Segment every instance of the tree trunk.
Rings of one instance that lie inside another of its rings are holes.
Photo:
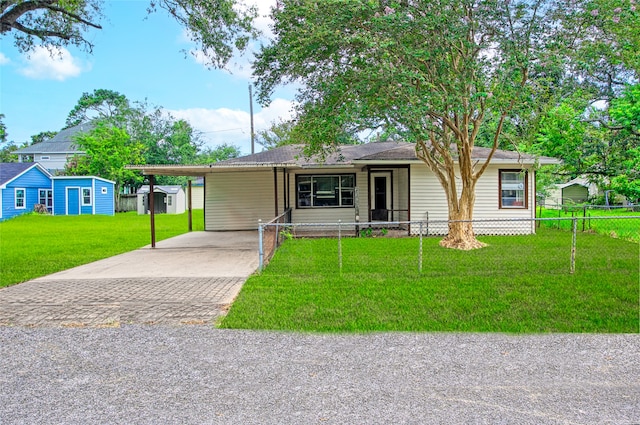
[[[477,240],[473,228],[473,211],[475,200],[475,185],[472,181],[471,183],[463,186],[462,193],[458,200],[456,192],[452,193],[446,187],[448,202],[449,217],[448,232],[446,237],[439,242],[441,247],[463,250],[469,250],[481,248],[486,246],[486,244]]]

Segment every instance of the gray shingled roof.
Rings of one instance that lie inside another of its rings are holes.
[[[30,162],[32,163],[0,163],[0,187],[29,169],[30,168],[36,166],[37,163]]]
[[[362,161],[373,160],[417,160],[415,149],[415,144],[409,143],[398,143],[396,147],[388,150],[370,155],[363,156],[357,159]],[[544,157],[542,156],[538,157],[513,151],[497,150],[493,156],[493,160],[512,160],[515,162],[523,161],[528,162],[532,162],[537,159],[543,162],[557,162],[556,158]],[[473,148],[472,159],[478,160],[482,160],[487,158],[491,150],[490,148],[480,147],[477,146]]]
[[[303,151],[303,145],[288,145],[254,154],[206,165],[129,165],[127,169],[140,170],[147,175],[172,175],[181,176],[190,175],[197,176],[212,172],[224,172],[231,169],[256,169],[266,167],[311,167],[338,166],[354,166],[358,164],[383,164],[387,161],[395,161],[408,163],[420,160],[415,156],[415,144],[404,142],[375,142],[366,144],[341,146],[338,152],[329,155],[324,160],[320,157],[305,158]],[[521,154],[516,152],[497,150],[493,157],[494,161],[505,163],[520,164],[560,164],[559,159]],[[478,160],[486,159],[491,149],[487,148],[475,147],[473,153],[473,159]]]
[[[154,192],[163,192],[169,194],[175,194],[179,192],[182,188],[181,186],[171,185],[154,185]],[[137,194],[145,194],[149,193],[149,185],[143,185],[138,189]]]
[[[236,164],[289,164],[302,166],[309,165],[332,165],[351,164],[353,160],[361,159],[364,156],[376,155],[397,147],[400,145],[414,146],[408,143],[388,142],[377,142],[355,145],[346,145],[340,146],[339,151],[331,154],[323,159],[319,156],[315,156],[311,158],[305,158],[303,151],[303,145],[288,145],[258,153],[215,163],[214,166],[222,166]]]
[[[379,142],[356,145],[347,145],[341,146],[339,152],[329,155],[324,161],[317,156],[307,159],[302,152],[303,145],[290,145],[213,164],[214,167],[236,164],[290,164],[299,166],[324,164],[329,165],[351,164],[355,161],[413,161],[418,160],[415,151],[415,144],[411,143],[390,141],[392,142]],[[493,155],[493,160],[507,160],[533,162],[536,158],[542,162],[558,162],[554,158],[534,156],[511,151],[497,150]],[[479,160],[486,159],[492,149],[481,147],[474,147],[472,158]]]
[[[16,150],[14,154],[28,154],[30,155],[38,153],[52,154],[55,153],[81,153],[75,145],[74,138],[77,134],[87,132],[93,129],[95,126],[90,123],[85,123],[61,131],[52,138],[48,140],[20,149]]]

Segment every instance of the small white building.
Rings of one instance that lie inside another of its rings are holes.
[[[586,178],[579,177],[562,184],[557,184],[549,190],[549,195],[545,197],[544,204],[545,208],[557,208],[561,205],[577,204],[584,203],[590,198],[598,195],[598,188],[596,184],[589,182]]]
[[[180,214],[185,212],[186,198],[185,193],[182,187],[178,185],[172,186],[154,185],[154,213]],[[150,211],[149,204],[149,185],[142,185],[137,192],[137,208],[138,214],[146,214]]]

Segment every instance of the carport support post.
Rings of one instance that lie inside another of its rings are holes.
[[[155,249],[155,222],[154,199],[154,175],[149,175],[149,197],[148,195],[149,203],[150,218],[151,238],[151,247]]]
[[[191,232],[192,230],[192,181],[188,179],[188,231]]]

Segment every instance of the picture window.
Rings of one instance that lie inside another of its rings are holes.
[[[339,175],[297,175],[297,208],[303,208],[342,207],[354,207],[355,174],[341,174]]]

